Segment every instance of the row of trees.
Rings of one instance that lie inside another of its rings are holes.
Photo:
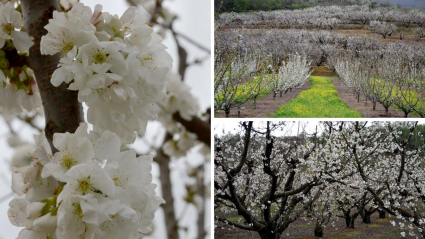
[[[395,105],[404,111],[406,116],[413,111],[423,117],[425,96],[424,85],[425,77],[423,57],[425,53],[425,47],[420,44],[390,43],[384,43],[374,39],[357,36],[346,36],[328,31],[318,31],[292,30],[283,32],[278,30],[252,30],[248,31],[218,31],[215,36],[216,46],[216,52],[238,51],[268,57],[269,65],[278,66],[291,55],[298,54],[306,56],[306,60],[315,65],[324,65],[334,70],[359,99],[362,94],[371,102],[374,110],[377,102],[381,103],[386,109]]]
[[[294,9],[307,8],[313,6],[341,5],[343,6],[350,5],[359,5],[366,4],[370,6],[371,8],[375,8],[380,6],[385,7],[396,7],[387,2],[379,3],[375,1],[365,0],[299,0],[268,0],[264,1],[258,0],[214,0],[214,6],[215,12],[227,12],[262,11],[267,11],[281,9]]]
[[[395,106],[404,112],[405,118],[410,113],[414,112],[422,117],[425,117],[425,90],[424,86],[425,76],[425,71],[423,67],[419,67],[414,64],[409,64],[398,58],[388,58],[388,57],[369,59],[357,59],[342,57],[336,60],[334,66],[336,71],[345,84],[357,97],[358,102],[362,94],[367,100],[371,102],[374,111],[378,101],[385,109],[387,115],[390,106]]]
[[[326,233],[323,226],[340,218],[345,220],[347,228],[354,228],[354,221],[360,215],[364,223],[371,223],[370,215],[375,212],[379,212],[381,218],[389,214],[402,221],[398,225],[402,231],[401,236],[409,235],[425,237],[425,215],[422,209],[425,203],[424,189],[425,183],[423,136],[425,127],[414,122],[356,122],[320,122],[311,134],[304,133],[297,136],[283,136],[281,132],[287,132],[291,125],[287,122],[241,122],[237,133],[225,133],[215,136],[214,180],[215,216],[216,223],[222,222],[219,226],[229,226],[256,232],[263,238],[279,238],[292,222],[302,219],[312,222],[315,226],[314,232],[315,236],[322,236]],[[239,221],[230,221],[224,216],[234,212],[242,217]]]
[[[349,24],[358,23],[364,25],[368,24],[373,21],[390,22],[404,25],[406,27],[410,27],[414,24],[420,27],[424,26],[425,20],[425,14],[421,11],[415,9],[411,10],[385,7],[371,8],[367,5],[357,5],[344,7],[338,6],[321,6],[298,10],[290,11],[284,10],[267,12],[263,11],[248,13],[224,13],[219,15],[215,18],[215,22],[218,27],[222,26],[253,28],[258,28],[258,24],[264,23],[266,27],[281,28],[305,28],[308,26],[312,26],[316,28],[326,28],[333,29],[339,24]]]
[[[303,85],[310,75],[311,62],[307,60],[306,56],[297,54],[288,55],[284,60],[280,61],[273,60],[273,55],[253,54],[247,54],[238,50],[230,51],[216,49],[215,56],[214,87],[214,110],[217,111],[221,110],[225,112],[227,118],[229,117],[231,109],[237,108],[239,116],[241,105],[245,104],[248,100],[253,100],[254,107],[256,107],[256,100],[262,95],[272,92],[274,99],[279,92],[281,97],[283,93],[295,87]]]

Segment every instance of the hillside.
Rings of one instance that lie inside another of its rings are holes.
[[[377,0],[377,2],[383,2],[388,1],[388,2],[393,4],[398,5],[398,4],[403,7],[408,7],[419,8],[425,10],[425,0]]]

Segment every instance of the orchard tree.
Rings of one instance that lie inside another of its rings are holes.
[[[236,50],[229,52],[225,50],[221,52],[216,50],[214,74],[214,111],[223,110],[228,118],[232,108],[238,107],[253,97],[249,84],[244,84],[247,77],[248,77],[257,70],[257,60],[255,56],[243,54]],[[258,82],[262,86],[262,82]]]
[[[312,72],[311,70],[311,63],[307,60],[305,55],[294,54],[287,57],[288,58],[279,69],[278,79],[279,85],[280,95],[282,98],[282,92],[286,92],[291,89],[295,87],[302,86],[305,82],[310,76]]]
[[[371,29],[376,33],[380,35],[384,38],[386,38],[387,35],[391,36],[392,33],[396,31],[397,28],[396,27],[394,24],[390,24],[385,22],[375,21],[371,21],[370,24]]]
[[[261,238],[279,238],[289,225],[303,215],[319,197],[323,189],[316,174],[309,174],[311,162],[309,156],[315,148],[315,143],[308,142],[306,138],[290,137],[286,138],[276,137],[275,133],[286,128],[285,122],[274,123],[270,122],[260,122],[256,125],[252,122],[240,122],[240,132],[236,135],[228,134],[221,137],[216,136],[215,145],[216,153],[214,161],[214,169],[215,173],[214,180],[216,220],[246,230],[258,232]],[[219,210],[226,213],[235,211],[244,218],[239,222],[230,221],[216,214]]]
[[[127,1],[131,6],[120,17],[101,10],[103,5],[98,5],[93,9],[75,1],[62,1],[60,6],[57,0],[39,1],[0,1],[0,82],[0,109],[3,114],[17,114],[33,127],[39,129],[33,120],[37,114],[43,115],[44,109],[45,127],[35,138],[35,145],[29,152],[31,156],[27,164],[13,164],[12,189],[18,195],[10,202],[9,219],[14,226],[24,227],[17,238],[139,238],[152,231],[152,220],[160,205],[164,208],[168,238],[179,238],[179,222],[175,212],[169,164],[172,158],[180,158],[196,146],[203,148],[203,159],[194,175],[195,183],[187,184],[187,195],[185,200],[199,208],[198,223],[198,238],[205,238],[206,187],[203,169],[205,162],[209,155],[210,137],[209,116],[200,111],[198,100],[191,94],[190,89],[183,81],[188,64],[186,50],[178,43],[180,34],[173,29],[172,24],[175,16],[162,6],[162,1],[150,2]],[[145,152],[137,152],[131,147],[137,138],[145,133],[150,120],[159,120],[166,131],[163,143],[158,146],[151,142],[151,148]],[[162,37],[154,30],[153,26],[172,33],[176,41],[179,54],[179,73],[171,72],[172,59],[162,41]],[[151,172],[153,161],[159,164],[162,196],[156,194]],[[139,4],[143,4],[150,16],[143,15],[138,11]],[[84,119],[83,105],[87,106],[87,123]],[[206,51],[202,46],[189,39],[193,44]]]

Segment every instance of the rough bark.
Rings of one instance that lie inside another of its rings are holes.
[[[74,132],[79,125],[80,122],[84,121],[83,110],[82,106],[78,101],[77,91],[73,91],[67,90],[67,84],[63,83],[58,87],[54,87],[50,82],[51,76],[57,67],[59,60],[59,53],[53,56],[47,55],[41,55],[40,50],[40,43],[41,37],[47,33],[44,27],[52,16],[54,10],[60,9],[57,0],[21,0],[22,11],[24,18],[26,31],[34,38],[34,44],[29,50],[29,67],[34,71],[43,104],[46,122],[45,134],[51,146],[53,151],[55,151],[52,142],[54,133]]]
[[[371,215],[370,213],[365,211],[365,213],[363,219],[363,223],[368,224],[372,223],[371,222]]]

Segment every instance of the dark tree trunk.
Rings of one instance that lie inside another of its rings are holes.
[[[372,214],[366,211],[364,211],[363,223],[368,224],[372,223],[371,222],[371,218],[370,217],[371,215]]]
[[[282,91],[280,91],[280,97],[282,97]],[[285,91],[285,93],[286,93],[286,92]]]
[[[378,210],[379,214],[379,218],[382,219],[386,218],[386,212],[383,210]]]
[[[355,229],[355,225],[353,224],[355,224],[355,220],[357,216],[350,216],[350,220],[348,221],[350,221],[349,226],[350,229]]]
[[[230,114],[230,109],[226,109],[225,112],[226,118],[229,118]]]
[[[275,90],[273,93],[273,98],[275,101],[276,95],[277,94]]]
[[[317,221],[315,227],[314,231],[315,237],[323,237],[323,233],[324,229]]]
[[[376,109],[376,101],[373,101],[373,111],[377,110]]]
[[[344,212],[344,216],[346,227],[349,228],[350,224],[350,223],[351,217],[350,219],[349,211],[348,213]]]

